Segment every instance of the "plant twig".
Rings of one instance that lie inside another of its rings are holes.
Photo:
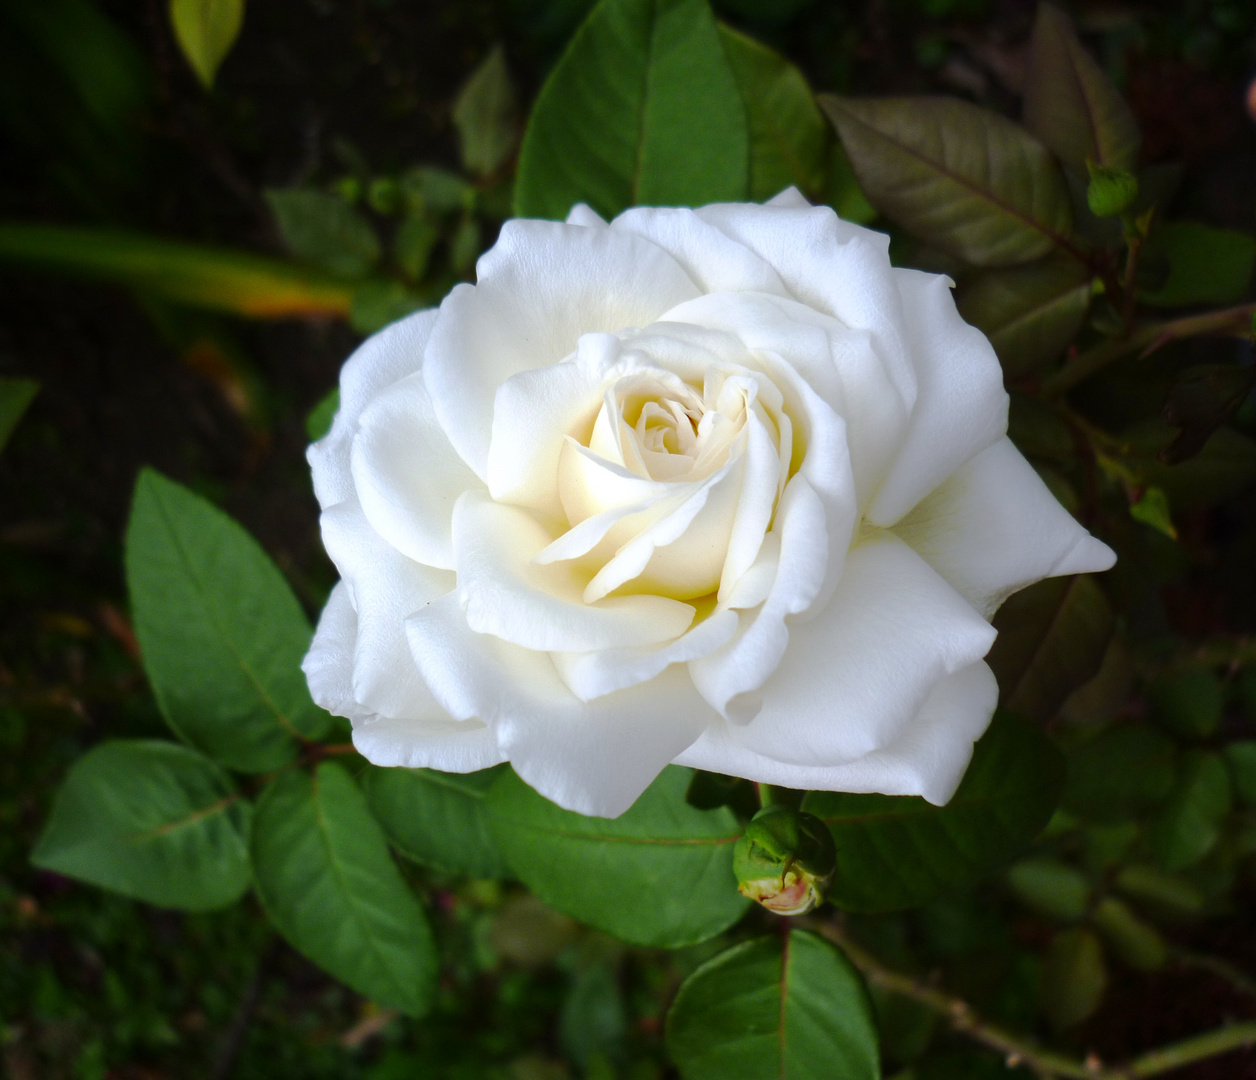
[[[1041,390],[1044,397],[1054,397],[1065,393],[1115,361],[1136,352],[1146,356],[1174,340],[1208,334],[1229,334],[1240,336],[1250,332],[1251,320],[1256,311],[1256,304],[1249,304],[1168,321],[1146,324],[1126,336],[1105,342],[1073,358],[1058,373],[1044,381]]]
[[[1208,971],[1214,975],[1228,982],[1236,989],[1252,997],[1256,997],[1256,981],[1238,968],[1222,959],[1184,949],[1175,949],[1173,955],[1180,963]]]
[[[248,1030],[260,1001],[261,993],[277,950],[276,940],[272,937],[262,951],[252,974],[242,994],[235,1013],[219,1047],[211,1073],[212,1080],[229,1080],[233,1073],[240,1054],[243,1049]]]
[[[1044,1080],[1143,1080],[1213,1056],[1256,1045],[1256,1021],[1233,1024],[1149,1052],[1124,1065],[1108,1066],[1092,1054],[1082,1061],[1042,1047],[1032,1041],[980,1018],[965,1000],[891,969],[853,941],[840,926],[828,921],[806,920],[805,925],[839,946],[870,983],[915,1001],[948,1020],[952,1028],[1000,1054],[1011,1065],[1022,1065]]]

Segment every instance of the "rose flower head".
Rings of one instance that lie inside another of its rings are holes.
[[[439,307],[400,320],[366,341],[342,368],[340,406],[329,434],[309,449],[325,545],[340,573],[304,665],[315,701],[352,722],[356,748],[375,764],[466,772],[508,761],[525,782],[566,809],[611,817],[622,813],[669,762],[797,789],[921,795],[937,805],[949,800],[996,705],[996,681],[983,660],[996,634],[988,621],[1005,597],[1042,577],[1107,569],[1115,557],[1067,514],[1006,436],[1008,400],[990,343],[958,316],[947,277],[891,267],[885,236],[843,221],[790,190],[767,203],[630,209],[609,223],[578,205],[565,223],[511,220],[478,263],[476,285],[457,285]]]

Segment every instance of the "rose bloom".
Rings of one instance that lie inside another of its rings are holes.
[[[325,544],[340,573],[303,666],[315,701],[352,722],[355,747],[374,764],[468,772],[508,761],[527,783],[564,808],[610,817],[622,813],[669,762],[798,789],[915,794],[942,805],[953,793],[997,702],[996,680],[982,660],[996,635],[988,620],[1007,595],[1046,576],[1107,569],[1115,557],[1063,509],[1006,436],[1008,400],[992,346],[958,316],[947,277],[891,267],[885,236],[845,222],[790,190],[767,203],[627,211],[608,224],[582,205],[565,222],[511,220],[477,266],[477,285],[459,284],[439,307],[402,319],[366,341],[342,368],[340,407],[329,434],[309,449]]]

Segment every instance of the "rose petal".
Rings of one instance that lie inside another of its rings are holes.
[[[830,552],[826,534],[824,505],[804,477],[796,475],[788,484],[779,505],[772,533],[780,549],[770,593],[760,609],[740,613],[741,630],[729,644],[689,664],[691,678],[707,703],[722,715],[748,720],[759,708],[758,700],[750,695],[779,667],[791,634],[785,623],[786,616],[806,610],[822,588]]]
[[[566,224],[594,228],[606,228],[608,223],[599,214],[586,204],[577,202],[571,209],[566,220]]]
[[[985,336],[959,318],[947,277],[899,269],[897,278],[902,295],[906,335],[917,372],[919,391],[906,436],[866,515],[874,524],[886,526],[898,520],[962,464],[997,440],[1006,431],[1008,402],[997,357]]]
[[[370,524],[383,539],[411,559],[442,569],[453,569],[451,523],[454,504],[465,489],[481,487],[478,480],[457,454],[435,418],[421,370],[385,389],[362,413],[350,455],[355,490]]]
[[[425,354],[424,367],[436,414],[460,455],[482,479],[487,480],[494,399],[499,387],[514,374],[558,362],[572,352],[583,333],[646,325],[678,303],[697,294],[697,287],[672,257],[644,239],[614,230],[516,219],[504,224],[498,242],[477,264],[478,285],[458,285],[443,302]]]
[[[888,255],[888,236],[843,221],[828,207],[799,208],[748,204],[718,204],[700,209],[697,214],[758,254],[776,270],[795,299],[816,310],[835,317],[849,329],[869,332],[873,347],[896,394],[910,407],[916,395],[916,378],[901,331],[904,310]]]
[[[341,368],[339,407],[328,434],[307,449],[307,459],[311,466],[315,493],[323,510],[354,495],[350,466],[350,446],[361,413],[375,396],[388,386],[420,369],[426,346],[437,317],[436,308],[413,314],[386,327],[363,342]]]
[[[866,504],[896,454],[908,423],[910,400],[900,395],[875,349],[871,333],[846,328],[834,318],[791,300],[759,295],[715,294],[678,306],[666,318],[721,328],[734,333],[757,358],[756,365],[770,374],[783,393],[789,385],[806,388],[806,395],[822,401],[845,425],[843,436],[860,506]],[[774,367],[764,361],[769,355],[777,358]],[[801,404],[798,390],[791,396]]]
[[[770,265],[748,248],[704,220],[691,209],[638,207],[622,212],[611,224],[612,229],[642,236],[672,255],[704,292],[760,292],[786,296],[788,292],[780,277]]]
[[[672,485],[683,490],[683,501],[661,500],[655,508],[664,511],[619,548],[587,584],[582,594],[586,602],[600,601],[611,592],[632,581],[635,589],[689,599],[704,596],[717,590],[744,479],[746,457],[743,450],[721,468],[695,484]]]
[[[857,759],[892,744],[940,679],[976,662],[987,653],[996,633],[925,561],[891,533],[869,535],[849,552],[842,578],[830,603],[812,621],[792,626],[789,646],[774,673],[761,687],[762,707],[752,721],[732,729],[733,737],[746,747],[783,762],[836,764]],[[783,551],[782,567],[789,565]]]
[[[444,597],[414,616],[407,625],[412,648],[435,694],[452,716],[481,719],[489,725],[517,773],[540,793],[562,807],[581,813],[613,817],[625,811],[671,759],[684,750],[712,718],[680,667],[672,667],[647,683],[585,703],[580,701],[565,687],[548,656],[471,630],[453,597]]]
[[[564,683],[580,700],[589,701],[654,678],[672,664],[692,661],[708,654],[726,643],[738,629],[738,615],[732,610],[715,611],[673,642],[657,647],[607,650],[583,653],[554,652],[551,656]]]
[[[559,460],[564,445],[572,436],[587,445],[596,418],[604,400],[604,386],[622,351],[621,339],[609,333],[582,334],[573,360],[518,373],[505,381],[497,390],[493,411],[492,436],[488,459],[488,487],[494,499],[524,506],[556,523],[565,515],[557,484]]]
[[[335,585],[319,618],[310,648],[302,663],[311,695],[315,703],[330,713],[357,721],[372,714],[354,699],[352,690],[353,658],[357,634],[357,619],[346,584],[342,581]]]
[[[355,724],[352,735],[353,746],[369,761],[382,767],[426,768],[455,773],[475,772],[508,760],[498,747],[493,733],[483,722],[476,720],[453,722],[406,720],[382,717]]]
[[[565,562],[539,566],[531,561],[552,539],[525,510],[492,502],[477,492],[467,492],[459,501],[454,511],[453,530],[459,595],[472,631],[490,634],[530,649],[577,651],[650,645],[682,635],[694,618],[693,606],[657,596],[612,597],[592,604],[582,601],[583,582]]]
[[[320,518],[324,545],[337,566],[358,619],[352,671],[352,697],[368,711],[395,718],[438,719],[443,716],[411,657],[403,626],[407,616],[454,588],[454,575],[416,563],[382,540],[372,529],[356,501],[346,501],[325,511]]]
[[[1112,549],[1093,537],[1064,509],[1006,436],[963,465],[903,518],[893,529],[987,619],[1010,594],[1045,577],[1106,570],[1116,561]]]
[[[736,741],[726,727],[712,726],[692,746],[676,757],[677,764],[796,789],[922,796],[935,805],[945,805],[953,795],[971,759],[973,743],[987,728],[997,702],[998,688],[992,673],[984,662],[978,662],[941,679],[893,744],[850,762],[834,765],[803,765],[787,763],[753,751]]]

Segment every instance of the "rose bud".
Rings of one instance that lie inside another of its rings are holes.
[[[757,813],[735,845],[734,866],[739,892],[777,914],[792,916],[807,913],[822,903],[835,875],[836,854],[832,837],[824,823],[814,816],[785,806],[768,806]]]
[[[1139,187],[1136,177],[1123,169],[1104,167],[1088,161],[1089,180],[1087,191],[1087,201],[1092,213],[1099,217],[1118,217],[1129,209],[1138,195]]]

